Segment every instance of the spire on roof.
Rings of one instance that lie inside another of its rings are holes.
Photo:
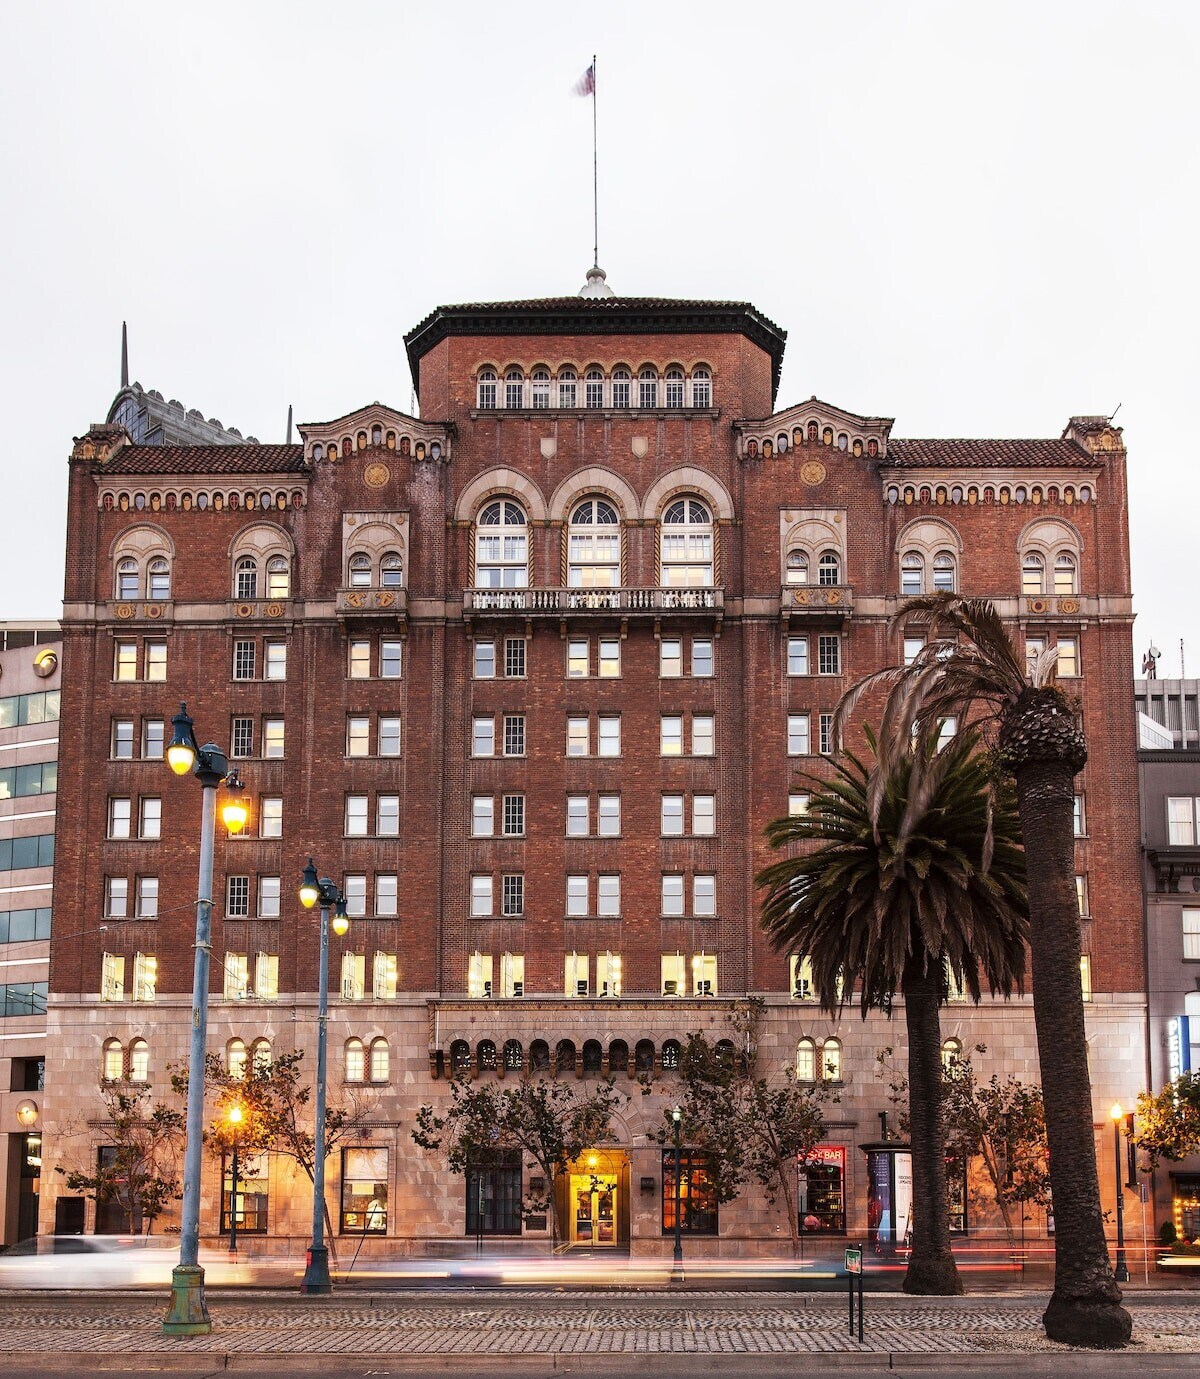
[[[292,443],[293,423],[293,407],[290,403],[288,407],[286,438],[286,443],[290,445]]]
[[[581,298],[591,298],[612,297],[616,295],[614,291],[606,282],[605,272],[596,264],[587,272],[585,285],[581,288],[577,295]]]
[[[129,387],[128,343],[127,338],[127,323],[123,321],[122,326],[121,367],[120,388]]]

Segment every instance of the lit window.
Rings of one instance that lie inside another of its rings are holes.
[[[474,716],[472,722],[472,756],[477,757],[491,757],[495,755],[495,721],[493,716]]]
[[[568,532],[568,587],[578,589],[614,588],[620,584],[620,557],[621,543],[620,520],[612,504],[603,498],[589,498],[578,504],[571,514]]]
[[[157,961],[154,955],[139,952],[135,954],[132,993],[132,1000],[136,1002],[153,1002],[156,996]]]
[[[1021,593],[1027,597],[1038,597],[1044,593],[1044,580],[1045,568],[1044,561],[1041,555],[1035,552],[1027,552],[1022,561],[1022,580]]]
[[[840,1082],[842,1078],[842,1050],[840,1041],[835,1038],[825,1039],[821,1049],[821,1072],[823,1080],[831,1082]]]
[[[599,836],[606,837],[619,836],[621,829],[620,794],[600,794],[598,798],[598,823],[597,832]]]
[[[472,803],[472,836],[479,837],[492,837],[495,831],[494,822],[494,799],[490,796],[474,796]]]
[[[941,1063],[944,1074],[953,1077],[960,1068],[962,1060],[962,1046],[960,1041],[956,1038],[951,1037],[943,1041],[941,1048]]]
[[[278,918],[280,914],[281,888],[279,876],[261,875],[258,882],[258,912],[260,917],[267,918]]]
[[[796,1058],[796,1081],[810,1083],[816,1081],[816,1046],[812,1039],[806,1037],[798,1040]]]
[[[682,916],[684,912],[684,877],[675,873],[662,876],[661,887],[661,914],[665,916]]]
[[[278,955],[261,952],[256,955],[255,970],[255,996],[263,1000],[277,1000],[279,988],[278,981]]]
[[[1060,678],[1070,678],[1079,676],[1079,656],[1077,639],[1059,637],[1057,641],[1058,657],[1058,674]]]
[[[139,837],[144,840],[158,840],[161,835],[161,799],[157,797],[141,797],[139,813]]]
[[[701,952],[692,957],[692,994],[696,996],[717,996],[717,965],[715,956]]]
[[[492,501],[483,508],[477,519],[475,553],[475,588],[526,588],[528,580],[528,549],[526,516],[520,506],[510,499]]]
[[[475,952],[470,958],[468,965],[468,996],[475,998],[486,998],[492,996],[492,955]]]
[[[589,800],[587,795],[572,795],[567,797],[566,830],[567,836],[583,837],[588,836],[590,827],[589,814]]]
[[[398,913],[398,876],[394,873],[377,873],[375,880],[375,914],[382,917],[395,917]]]
[[[597,992],[600,997],[620,997],[622,989],[622,961],[620,955],[607,951],[597,956]]]
[[[351,1038],[346,1043],[344,1051],[345,1081],[349,1083],[361,1083],[365,1077],[365,1052],[363,1042],[356,1038]]]
[[[137,642],[117,642],[115,648],[114,679],[118,681],[131,681],[137,678]]]
[[[366,640],[352,640],[349,644],[349,658],[348,677],[356,679],[370,677],[370,642]]]
[[[149,1047],[146,1041],[139,1038],[131,1041],[129,1048],[129,1081],[143,1083],[149,1080]]]
[[[377,801],[377,822],[376,835],[382,837],[386,836],[391,837],[399,836],[400,828],[400,813],[399,796],[395,794],[379,794]]]
[[[661,527],[661,582],[664,587],[710,587],[713,583],[713,531],[711,513],[704,503],[694,498],[681,498],[671,503],[664,512]]]
[[[684,831],[684,803],[682,795],[664,795],[661,802],[661,831],[663,835],[682,835]]]
[[[710,715],[700,715],[694,714],[692,718],[692,754],[696,756],[712,756],[715,751],[715,718]]]
[[[1067,596],[1074,595],[1077,591],[1077,568],[1074,556],[1069,552],[1059,552],[1055,559],[1053,580],[1054,584],[1054,595],[1059,596]]]
[[[810,751],[809,718],[808,714],[789,714],[787,721],[787,751],[790,756],[808,755]]]
[[[112,839],[126,839],[130,838],[131,820],[131,800],[127,797],[114,797],[109,799],[108,837]]]
[[[684,995],[686,990],[686,982],[685,959],[680,952],[662,954],[660,964],[662,992],[664,996],[680,997]]]
[[[249,968],[248,955],[230,952],[226,952],[223,961],[223,994],[225,999],[233,1000],[246,999],[249,994]]]
[[[696,874],[693,879],[693,903],[692,912],[695,917],[710,917],[716,915],[715,882],[715,876],[707,874]]]
[[[566,917],[584,917],[588,915],[588,878],[586,874],[569,874],[566,878]]]
[[[1080,954],[1080,976],[1082,999],[1086,1002],[1091,1002],[1093,993],[1090,954]]]
[[[107,877],[106,882],[105,907],[105,916],[112,918],[125,918],[128,913],[128,880],[123,877]]]
[[[245,1043],[240,1039],[231,1039],[227,1045],[225,1062],[227,1071],[231,1078],[238,1080],[245,1079],[247,1064],[247,1053]]]
[[[347,738],[346,755],[352,757],[368,756],[369,752],[369,737],[370,719],[365,716],[353,716],[347,719]]]
[[[382,1083],[387,1081],[389,1076],[389,1047],[386,1039],[381,1037],[372,1041],[369,1052],[370,1056],[369,1063],[370,1081],[374,1083]]]
[[[100,998],[104,1001],[120,1001],[124,999],[124,956],[104,952],[102,958]]]
[[[495,643],[491,641],[481,641],[477,640],[474,644],[474,679],[490,679],[495,677]]]
[[[569,998],[586,997],[590,994],[589,968],[589,955],[572,952],[564,957],[564,995]]]
[[[660,642],[660,677],[678,677],[682,675],[682,641],[678,638],[663,638]]]
[[[344,831],[346,836],[367,836],[368,830],[368,796],[361,794],[346,795],[345,814],[345,824]]]
[[[490,917],[493,913],[493,877],[489,874],[471,876],[471,913],[473,917]]]
[[[364,954],[343,953],[341,963],[341,995],[344,1000],[359,1001],[365,999],[365,973],[366,967]]]
[[[159,882],[157,877],[151,876],[141,876],[137,878],[136,899],[136,918],[156,918],[158,913]]]
[[[1027,637],[1025,642],[1026,660],[1026,674],[1033,675],[1037,660],[1047,647],[1044,638]]]
[[[815,990],[813,980],[811,958],[805,955],[792,955],[789,960],[790,968],[790,987],[793,999],[806,1001],[815,1000]]]

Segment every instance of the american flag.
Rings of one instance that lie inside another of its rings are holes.
[[[596,89],[595,72],[595,63],[593,62],[588,68],[585,73],[576,84],[574,88],[574,94],[581,96],[593,95]]]

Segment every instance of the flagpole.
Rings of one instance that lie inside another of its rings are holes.
[[[598,253],[598,157],[597,122],[596,65],[596,55],[594,55],[592,66],[593,124],[594,196],[594,266],[599,266]]]

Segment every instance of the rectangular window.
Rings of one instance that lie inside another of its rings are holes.
[[[134,742],[134,720],[113,720],[112,727],[112,758],[117,759],[132,759]]]
[[[286,670],[287,650],[286,643],[282,641],[267,641],[264,645],[264,679],[272,681],[281,681],[286,679]]]
[[[1087,875],[1083,874],[1075,874],[1075,885],[1079,917],[1086,917],[1090,916]]]
[[[590,831],[589,806],[589,797],[585,795],[573,795],[567,797],[566,825],[567,836],[578,837],[587,837]]]
[[[377,823],[376,832],[377,836],[395,837],[400,835],[400,807],[399,796],[394,794],[379,794],[377,801]]]
[[[810,753],[809,714],[789,714],[787,721],[787,753],[791,756],[807,755]]]
[[[351,917],[366,917],[366,874],[346,874],[343,879],[343,891],[345,898],[347,915]]]
[[[102,1001],[121,1001],[124,997],[124,956],[104,952],[102,956],[101,987],[100,996]],[[8,1004],[6,999],[6,1014]]]
[[[907,637],[903,639],[902,661],[905,666],[912,665],[924,646],[924,639],[920,637]]]
[[[123,877],[107,877],[105,884],[105,916],[111,918],[126,918],[128,913],[128,880]]]
[[[682,754],[683,746],[683,720],[681,715],[663,715],[660,724],[660,756],[676,756]]]
[[[620,675],[620,638],[601,636],[598,643],[598,675],[602,678],[613,678]]]
[[[1091,1002],[1093,993],[1090,955],[1085,953],[1080,955],[1080,976],[1082,999],[1086,1002]]]
[[[568,716],[567,723],[567,756],[587,756],[589,749],[589,719],[585,716]]]
[[[137,642],[116,642],[115,647],[114,670],[114,681],[134,681],[137,677]]]
[[[377,873],[375,880],[375,912],[378,917],[395,917],[398,913],[398,878],[396,873]]]
[[[588,955],[573,952],[565,956],[564,965],[564,995],[568,998],[587,998],[590,992],[589,968],[590,964]]]
[[[254,720],[249,717],[234,717],[232,721],[231,742],[231,757],[236,758],[250,757],[253,752]]]
[[[472,815],[471,834],[475,837],[493,837],[495,832],[494,813],[494,799],[490,796],[475,796],[472,800]]]
[[[131,800],[127,797],[113,797],[109,800],[108,823],[108,838],[113,839],[126,839],[130,838],[131,820]]]
[[[1184,959],[1193,960],[1200,960],[1200,909],[1192,908],[1184,908],[1181,912],[1182,925],[1183,953]]]
[[[585,638],[568,640],[568,661],[567,672],[568,678],[577,678],[586,677],[589,672],[589,641]]]
[[[692,825],[692,834],[698,836],[710,836],[715,834],[715,797],[711,795],[694,795],[692,805],[693,816]]]
[[[249,963],[247,954],[226,952],[223,961],[223,994],[225,999],[238,1000],[247,998],[249,994]]]
[[[495,677],[495,643],[491,641],[484,641],[476,640],[474,644],[473,673],[475,679],[491,679]]]
[[[372,997],[377,1000],[394,1000],[397,994],[398,976],[398,962],[396,954],[380,951],[374,953],[372,976]]]
[[[233,667],[233,679],[238,680],[246,680],[253,679],[255,674],[256,654],[256,643],[252,640],[235,640],[234,644]]]
[[[281,890],[281,881],[279,876],[261,875],[258,880],[258,913],[261,918],[279,918],[280,914]]]
[[[566,878],[566,908],[565,912],[568,917],[584,917],[588,915],[588,878],[586,874],[569,874]]]
[[[806,1001],[815,1000],[815,989],[813,983],[811,958],[804,955],[792,955],[789,960],[790,970],[790,987],[793,999]],[[805,1080],[816,1080],[811,1075]]]
[[[565,409],[572,409],[576,407],[577,386],[575,379],[559,379],[558,386],[558,407]],[[472,1233],[468,1229],[468,1234]]]
[[[471,1166],[466,1173],[466,1212],[465,1233],[468,1238],[495,1236],[520,1236],[522,1231],[522,1181],[521,1154],[519,1150],[496,1149],[492,1151],[486,1162]],[[571,401],[564,401],[562,390],[566,385],[560,383],[560,406],[574,406],[574,384],[571,384]]]
[[[278,976],[279,959],[278,955],[259,951],[256,956],[255,967],[255,994],[258,999],[267,1000],[277,1000],[279,991]]]
[[[161,797],[144,797],[140,800],[139,821],[139,837],[144,840],[158,840],[161,835]]]
[[[678,677],[682,675],[682,638],[662,638],[660,642],[660,676],[666,678]]]
[[[620,794],[602,794],[598,796],[598,836],[605,837],[619,836],[621,829],[621,807]]]
[[[620,714],[600,714],[598,720],[598,737],[597,754],[601,757],[619,757],[621,752],[620,741]]]
[[[834,715],[830,713],[821,713],[819,717],[819,750],[822,755],[830,755],[834,750]],[[943,727],[949,726],[949,732],[952,737],[956,726],[952,720],[947,720]]]
[[[710,917],[716,915],[715,884],[715,876],[707,874],[698,874],[693,877],[693,903],[692,912],[695,917]]]
[[[165,739],[165,720],[154,718],[143,719],[143,731],[142,754],[145,759],[162,759],[164,755]]]
[[[347,719],[346,756],[351,757],[364,757],[370,754],[370,721],[368,716],[352,716]]]
[[[525,797],[521,794],[508,794],[503,796],[503,836],[523,836],[525,832]]]
[[[476,998],[490,998],[492,994],[492,955],[475,952],[470,958],[468,963],[467,986],[468,997]]]
[[[155,918],[158,914],[159,882],[156,876],[138,876],[136,886],[136,917],[142,919]]]
[[[661,915],[666,916],[682,916],[684,912],[684,877],[679,874],[665,874],[661,880]]]
[[[685,960],[680,952],[661,954],[661,987],[663,996],[679,997],[683,995],[686,989]]]
[[[493,896],[493,877],[489,874],[471,876],[471,916],[476,917],[491,917],[494,909]]]
[[[589,375],[585,380],[585,404],[587,408],[603,408],[603,380]]]
[[[392,715],[380,716],[378,731],[378,755],[386,757],[391,756],[399,756],[401,751],[401,721],[399,716]]]
[[[668,836],[675,835],[682,835],[684,831],[684,804],[682,795],[663,795],[661,803],[661,833]]]
[[[501,901],[501,912],[503,916],[519,916],[524,914],[524,876],[520,874],[506,874],[502,876]]]
[[[1040,637],[1027,637],[1025,644],[1027,673],[1032,674],[1038,657],[1042,654],[1046,647],[1045,639]]]
[[[1192,797],[1167,797],[1168,843],[1174,846],[1191,846],[1195,844],[1196,836],[1196,800]]]
[[[368,830],[368,796],[360,794],[346,795],[345,812],[345,823],[344,832],[346,836],[367,836]]]
[[[259,833],[261,838],[281,838],[282,834],[283,798],[265,796],[260,799],[260,818]]]
[[[620,997],[622,989],[622,961],[620,955],[607,951],[597,956],[597,971],[596,975],[597,993],[599,997]]]
[[[664,1236],[673,1236],[676,1225],[676,1197],[679,1202],[679,1233],[695,1236],[712,1236],[718,1234],[718,1215],[717,1196],[708,1165],[707,1155],[702,1151],[681,1149],[678,1163],[679,1183],[676,1191],[676,1159],[674,1149],[664,1149],[662,1153],[662,1232]]]
[[[692,995],[701,997],[718,995],[716,956],[702,952],[692,957]]]
[[[353,679],[370,678],[370,641],[365,639],[357,639],[349,641],[348,648],[348,677]]]
[[[507,638],[504,643],[505,659],[505,676],[509,678],[524,678],[526,674],[526,643],[524,638]]]
[[[1060,678],[1074,678],[1080,675],[1078,643],[1076,638],[1061,638],[1057,638],[1058,659],[1058,674]]]
[[[344,1000],[361,1001],[365,996],[365,980],[366,968],[365,955],[356,953],[343,953],[341,964],[341,995]]]
[[[603,917],[615,917],[621,914],[620,888],[620,874],[599,874],[597,886],[597,915]]]
[[[808,814],[809,798],[808,793],[793,793],[788,795],[788,813],[790,817],[800,817]]]
[[[840,639],[837,635],[819,635],[818,640],[818,673],[822,675],[835,675],[841,673]]]
[[[526,724],[525,715],[504,715],[504,757],[521,757],[525,755],[525,730]]]
[[[1086,835],[1086,820],[1084,794],[1078,793],[1073,796],[1073,833],[1075,837],[1082,837]]]
[[[402,641],[398,639],[382,639],[380,643],[380,668],[379,673],[381,678],[400,678],[402,671]]]
[[[285,737],[284,732],[284,720],[280,718],[266,718],[263,722],[263,748],[262,755],[266,758],[282,758],[284,754]]]
[[[692,645],[691,672],[693,677],[706,678],[713,676],[714,671],[714,645],[712,639],[706,638],[693,638]]]
[[[629,379],[614,376],[611,385],[612,408],[617,409],[623,409],[630,407],[630,399],[631,383]]]
[[[230,875],[226,882],[226,918],[239,918],[249,916],[249,898],[250,888],[249,877],[244,875]]]
[[[694,715],[692,719],[692,755],[697,756],[712,756],[715,751],[715,718],[710,715]]]
[[[493,716],[475,716],[472,721],[472,756],[477,757],[491,757],[495,755],[495,722]]]
[[[809,672],[808,647],[808,637],[789,637],[787,641],[788,676],[806,676]]]
[[[135,954],[133,975],[132,1000],[136,1002],[154,1002],[156,995],[157,961],[154,955],[139,952]]]

